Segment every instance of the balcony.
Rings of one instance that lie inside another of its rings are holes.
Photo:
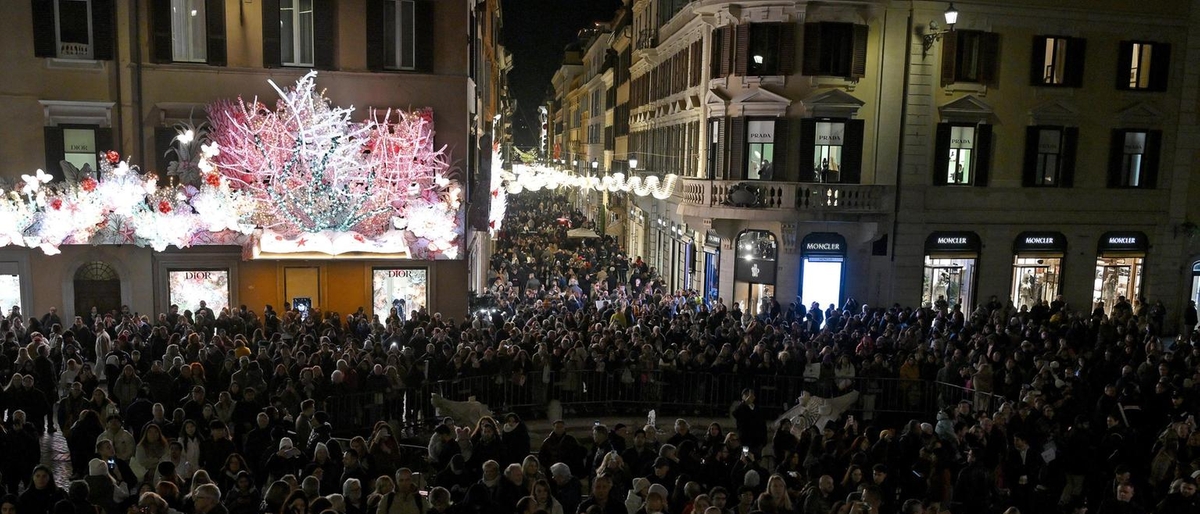
[[[810,214],[813,218],[822,219],[832,216],[846,215],[851,218],[856,216],[889,214],[892,210],[894,198],[893,186],[849,184],[837,184],[689,179],[683,179],[675,195],[681,215],[741,219],[792,219],[797,211]]]

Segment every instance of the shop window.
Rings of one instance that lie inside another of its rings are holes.
[[[937,129],[937,150],[934,178],[935,185],[953,185],[986,186],[989,166],[992,127],[987,124],[972,125],[941,123]]]
[[[85,60],[113,60],[115,13],[113,0],[32,0],[34,51],[36,57]]]
[[[94,172],[98,170],[97,154],[112,149],[112,129],[93,126],[73,125],[63,125],[61,126],[44,128],[45,156],[45,170],[59,181],[64,180],[63,162],[81,171],[86,166]]]
[[[1159,155],[1161,147],[1161,130],[1114,130],[1110,150],[1109,177],[1109,187],[1118,188],[1135,188],[1152,189],[1156,187]]]
[[[1043,86],[1082,87],[1084,56],[1086,40],[1082,39],[1057,36],[1034,36],[1031,60],[1031,85]]]
[[[1118,67],[1117,88],[1123,90],[1148,91],[1166,91],[1170,62],[1171,45],[1165,43],[1124,41],[1120,45]]]
[[[1131,304],[1137,298],[1141,289],[1141,284],[1144,258],[1132,256],[1126,257],[1109,257],[1101,256],[1097,258],[1093,300],[1097,307],[1103,306],[1104,312],[1111,314],[1113,308],[1123,299]]]
[[[991,85],[996,85],[999,59],[999,34],[988,32],[969,30],[954,30],[946,33],[943,37],[942,64],[942,74],[941,81],[943,87],[955,83],[973,83]]]
[[[1078,129],[1074,127],[1040,126],[1031,126],[1026,129],[1026,150],[1023,180],[1023,185],[1027,187],[1070,187],[1073,183],[1076,150],[1078,137]]]
[[[832,76],[858,79],[865,76],[867,51],[868,26],[847,23],[819,22],[805,24],[803,74],[809,76]]]
[[[1013,304],[1019,308],[1023,306],[1031,308],[1039,301],[1048,305],[1059,294],[1060,286],[1062,257],[1030,257],[1014,256],[1013,277],[1011,296]]]
[[[721,154],[720,146],[721,138],[721,119],[709,119],[709,138],[707,154],[707,174],[709,179],[715,179],[718,169],[718,164]]]
[[[762,180],[767,181],[774,180],[776,128],[776,120],[749,120],[747,124],[747,178],[754,180]]]
[[[821,119],[819,120],[803,120],[801,126],[801,162],[807,163],[808,168],[801,170],[801,180],[826,183],[859,183],[861,175],[861,160],[864,124],[863,120],[837,119]]]

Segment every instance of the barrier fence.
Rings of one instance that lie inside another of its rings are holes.
[[[978,410],[994,411],[1004,399],[1000,396],[942,382],[875,377],[860,377],[817,380],[800,376],[735,374],[659,371],[640,373],[585,371],[565,371],[536,375],[519,382],[506,375],[478,376],[426,383],[419,387],[384,393],[358,393],[326,398],[324,407],[341,432],[362,432],[380,420],[391,421],[412,432],[418,432],[438,416],[430,400],[433,393],[452,401],[478,400],[495,413],[516,412],[525,419],[543,419],[550,415],[573,417],[624,415],[644,415],[652,408],[662,415],[725,417],[746,388],[756,391],[758,406],[775,417],[793,406],[802,392],[829,399],[857,390],[860,395],[852,411],[868,422],[877,417],[909,417],[930,418],[939,409],[967,400]]]

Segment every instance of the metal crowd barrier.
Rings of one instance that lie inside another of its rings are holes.
[[[435,393],[451,401],[476,400],[488,406],[493,413],[517,412],[525,419],[543,419],[548,415],[550,402],[557,399],[565,416],[576,417],[619,415],[643,415],[653,408],[661,415],[725,417],[747,387],[756,391],[758,405],[771,415],[778,415],[790,408],[804,391],[820,397],[833,398],[854,390],[861,394],[853,409],[867,422],[878,416],[931,418],[937,410],[955,405],[964,399],[970,401],[976,410],[994,411],[1004,399],[1000,396],[955,385],[931,381],[876,377],[814,379],[801,376],[725,373],[721,374],[657,370],[648,372],[580,370],[530,374],[520,383],[508,375],[477,376],[424,383],[421,387],[383,393],[358,393],[327,398],[324,406],[341,432],[369,430],[377,420],[388,420],[415,434],[437,417],[429,398]]]

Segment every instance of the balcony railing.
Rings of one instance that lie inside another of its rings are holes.
[[[677,195],[684,204],[700,207],[734,207],[768,209],[795,209],[805,211],[827,211],[853,213],[878,213],[890,209],[892,199],[890,186],[849,184],[810,183],[684,179]]]

